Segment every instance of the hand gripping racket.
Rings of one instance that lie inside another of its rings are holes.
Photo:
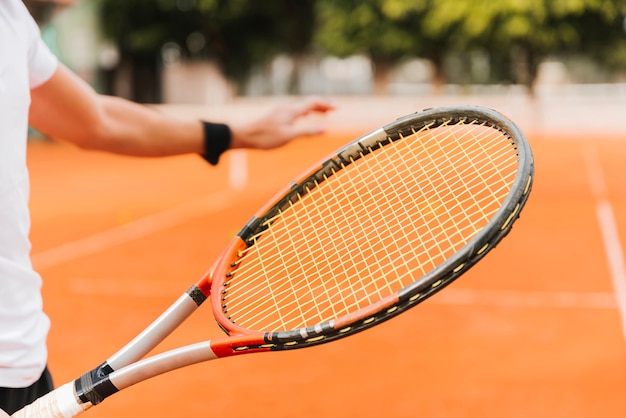
[[[275,196],[241,230],[206,274],[131,342],[99,366],[16,412],[15,417],[72,417],[121,390],[162,373],[207,360],[242,354],[298,349],[336,340],[375,326],[416,305],[458,278],[492,249],[511,229],[530,193],[534,169],[532,151],[517,125],[493,110],[468,106],[431,109],[406,116],[351,142],[304,173]],[[143,358],[208,298],[216,320],[228,336],[179,348],[147,358]]]

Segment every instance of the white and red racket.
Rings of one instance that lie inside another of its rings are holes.
[[[238,234],[208,272],[138,336],[102,364],[15,413],[15,417],[73,417],[119,391],[160,374],[199,362],[236,355],[303,348],[345,337],[381,323],[420,303],[456,279],[487,254],[510,230],[527,200],[533,179],[534,166],[531,148],[517,126],[498,112],[480,107],[466,106],[425,110],[402,118],[354,140],[302,174],[267,203]],[[208,299],[216,320],[228,336],[175,349],[149,358],[143,358]]]

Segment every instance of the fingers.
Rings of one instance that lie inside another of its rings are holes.
[[[301,101],[293,106],[292,109],[294,113],[295,118],[309,114],[315,112],[325,113],[332,110],[336,110],[336,106],[331,102],[318,97],[314,96]]]
[[[264,117],[255,121],[242,125],[231,125],[231,148],[271,149],[281,146],[298,137],[319,135],[326,131],[315,123],[305,122],[297,123],[299,118],[314,113],[325,113],[336,108],[334,104],[318,97],[309,97],[309,98],[288,104],[284,104],[273,109]]]
[[[301,136],[312,136],[319,135],[325,133],[325,129],[323,127],[303,124],[303,125],[294,126],[291,132],[290,136],[294,139]]]
[[[325,132],[325,129],[319,126],[314,126],[308,123],[296,124],[297,119],[313,113],[325,113],[336,109],[335,104],[327,100],[313,96],[291,105],[287,111],[290,115],[286,124],[291,125],[289,131],[291,137],[319,135]]]

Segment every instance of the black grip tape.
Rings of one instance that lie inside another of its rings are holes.
[[[106,362],[96,368],[84,374],[78,379],[75,380],[75,388],[77,397],[84,403],[89,402],[93,405],[97,405],[109,396],[119,391],[110,380],[108,376],[113,370]]]
[[[187,291],[187,295],[195,302],[197,306],[200,306],[207,298],[207,297],[196,285],[192,285]]]

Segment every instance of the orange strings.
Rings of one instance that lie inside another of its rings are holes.
[[[238,326],[263,331],[277,331],[301,328],[339,317],[369,306],[409,285],[437,267],[466,244],[483,228],[500,207],[507,195],[515,178],[517,167],[517,152],[504,133],[490,127],[469,124],[426,129],[388,144],[359,158],[302,195],[275,217],[243,256],[228,284],[225,302],[230,317]]]

